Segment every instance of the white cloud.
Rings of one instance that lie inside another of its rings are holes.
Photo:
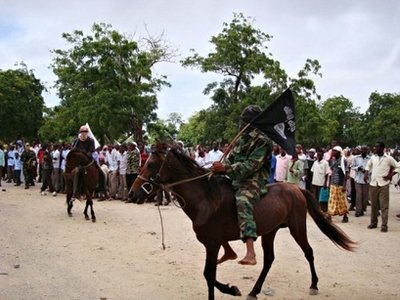
[[[145,35],[145,23],[152,34],[164,33],[167,40],[185,56],[192,47],[202,55],[206,55],[210,49],[209,41],[212,35],[218,34],[222,29],[222,23],[231,21],[234,12],[243,12],[245,16],[255,17],[254,26],[274,36],[270,44],[270,50],[292,77],[301,68],[307,58],[318,59],[322,66],[323,79],[317,79],[317,89],[324,98],[343,94],[364,110],[368,105],[368,97],[372,91],[387,92],[399,92],[398,84],[400,80],[400,49],[397,32],[399,27],[400,3],[394,0],[381,1],[377,0],[331,1],[310,0],[304,1],[257,0],[249,1],[207,0],[203,1],[153,0],[142,1],[114,0],[82,1],[78,0],[62,1],[47,0],[25,1],[0,0],[0,69],[12,68],[15,62],[23,61],[50,87],[56,78],[48,68],[52,60],[51,49],[68,47],[61,38],[61,33],[79,29],[88,33],[92,24],[98,22],[111,23],[113,27],[121,32],[133,34],[137,37]],[[165,71],[172,85],[171,89],[165,89],[160,93],[158,114],[165,119],[170,112],[180,112],[186,119],[195,112],[210,105],[210,101],[202,92],[207,83],[213,78],[211,74],[201,74],[196,70],[184,69],[178,65],[157,67],[157,72]],[[47,105],[52,106],[59,103],[54,91],[45,95]]]

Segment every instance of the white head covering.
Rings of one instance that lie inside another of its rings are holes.
[[[89,130],[87,126],[86,125],[82,125],[80,128],[79,132],[89,132]]]
[[[343,151],[341,147],[340,146],[336,146],[332,149],[339,152],[340,153],[341,153],[340,167],[342,170],[345,175],[346,173],[345,164],[344,162],[345,158],[342,154],[342,150]]]
[[[335,150],[341,153],[343,151],[341,147],[340,146],[336,146],[332,149]]]

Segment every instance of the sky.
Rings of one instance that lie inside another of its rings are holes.
[[[53,87],[56,77],[49,68],[54,56],[52,49],[68,49],[69,45],[61,37],[62,33],[70,33],[78,29],[89,35],[93,23],[110,23],[116,31],[138,38],[146,36],[146,30],[153,35],[163,34],[164,39],[174,48],[178,49],[179,57],[172,63],[163,63],[156,66],[154,72],[168,77],[171,87],[164,87],[158,96],[159,101],[157,113],[160,118],[167,119],[170,113],[177,112],[186,120],[196,112],[211,105],[210,98],[202,93],[206,85],[217,77],[213,74],[203,73],[196,69],[183,68],[178,61],[190,55],[189,49],[193,49],[202,56],[207,56],[213,49],[209,39],[222,31],[224,22],[230,22],[236,12],[254,18],[253,27],[273,36],[268,45],[270,52],[291,77],[295,77],[308,58],[318,60],[321,65],[322,78],[314,78],[318,92],[324,100],[330,97],[343,95],[364,113],[368,106],[369,95],[375,91],[382,93],[400,93],[400,0],[339,0],[333,1],[311,0],[200,0],[196,1],[180,0],[100,0],[96,1],[74,0],[65,1],[55,0],[0,0],[0,70],[15,69],[15,63],[23,61],[45,85],[49,92],[43,94],[46,106],[52,107],[60,103],[57,92]]]

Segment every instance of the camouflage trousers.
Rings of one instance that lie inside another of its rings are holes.
[[[23,165],[23,173],[25,180],[25,186],[29,186],[32,182],[33,184],[33,176],[32,168],[29,166],[27,166]]]
[[[235,194],[236,202],[238,217],[238,222],[240,230],[240,237],[244,242],[246,238],[250,237],[256,240],[257,236],[256,229],[256,225],[253,214],[253,207],[260,199],[260,192],[258,187],[246,185],[238,189]]]

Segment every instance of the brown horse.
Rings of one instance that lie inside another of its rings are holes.
[[[184,211],[192,221],[197,238],[206,247],[206,259],[204,273],[208,287],[208,299],[214,299],[214,287],[218,288],[221,292],[237,296],[241,295],[238,287],[220,283],[216,279],[216,270],[218,253],[221,246],[228,247],[227,241],[240,239],[234,192],[229,181],[207,176],[207,171],[197,165],[194,160],[174,149],[167,150],[164,146],[159,145],[157,150],[150,156],[130,190],[133,197],[140,200],[146,197],[153,188],[170,189],[176,195],[180,205]],[[310,192],[289,184],[282,183],[268,185],[268,192],[254,207],[254,215],[257,227],[257,234],[262,237],[262,245],[264,254],[263,267],[258,279],[247,299],[255,299],[260,292],[265,279],[274,259],[274,238],[279,228],[288,227],[291,234],[303,251],[310,267],[311,273],[311,279],[310,294],[316,294],[318,290],[318,278],[315,270],[313,251],[307,240],[306,220],[307,210],[320,229],[332,242],[346,250],[352,251],[355,243],[337,227],[326,219]]]
[[[67,197],[66,195],[67,211],[69,216],[72,216],[73,199],[72,199],[74,188],[74,179],[76,174],[81,177],[80,179],[81,181],[83,194],[86,196],[86,203],[84,211],[85,219],[88,220],[90,219],[88,215],[87,211],[90,205],[91,217],[92,221],[95,222],[96,218],[93,208],[93,203],[92,196],[99,178],[98,168],[95,166],[96,162],[90,157],[85,153],[75,148],[73,148],[68,154],[66,160],[66,169],[64,175]]]

